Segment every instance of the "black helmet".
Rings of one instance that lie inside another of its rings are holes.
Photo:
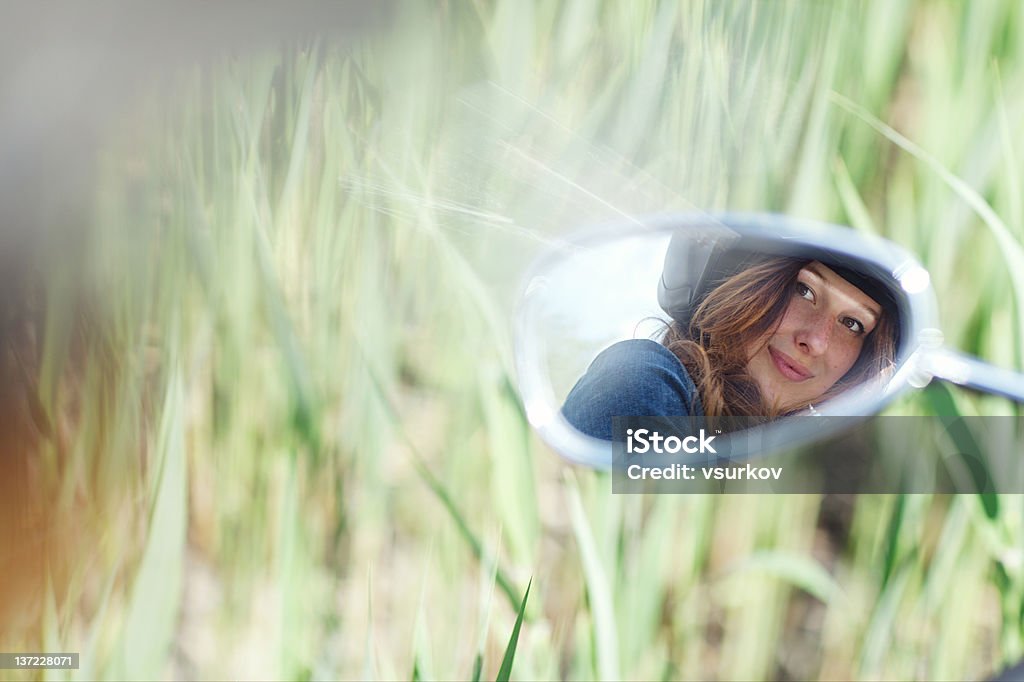
[[[895,322],[897,349],[899,345],[900,325],[899,302],[904,295],[892,275],[878,266],[837,251],[788,242],[771,236],[742,235],[726,227],[717,226],[706,232],[679,230],[673,235],[666,253],[664,266],[658,285],[658,302],[664,311],[683,326],[688,326],[693,313],[712,290],[728,278],[768,258],[784,256],[821,262],[881,305],[886,315]]]

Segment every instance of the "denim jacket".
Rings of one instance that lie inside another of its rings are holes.
[[[586,434],[600,439],[612,440],[612,416],[704,416],[696,386],[681,362],[671,351],[653,340],[634,339],[616,343],[600,353],[570,392],[562,408],[562,413],[575,428]]]

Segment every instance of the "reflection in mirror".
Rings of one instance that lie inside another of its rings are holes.
[[[538,396],[523,392],[534,421],[557,420],[572,427],[585,441],[611,441],[613,417],[648,416],[743,417],[765,425],[791,415],[865,415],[873,413],[906,381],[898,369],[908,355],[911,301],[897,273],[908,264],[899,252],[882,258],[869,242],[850,232],[846,244],[825,232],[813,238],[794,239],[791,230],[764,231],[722,221],[712,221],[578,244],[542,269],[542,277],[533,281],[531,322],[533,357],[547,379],[547,404],[538,409]]]
[[[785,255],[744,248],[735,243],[711,250],[685,233],[677,233],[669,247],[659,288],[665,312],[671,316],[646,339],[636,338],[616,343],[599,353],[568,395],[561,411],[572,425],[589,436],[611,440],[611,416],[775,417],[814,412],[853,387],[870,384],[877,388],[892,375],[898,342],[899,314],[891,283],[866,271],[862,264],[825,250],[803,250]]]

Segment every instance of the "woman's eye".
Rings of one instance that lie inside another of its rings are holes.
[[[814,295],[812,290],[808,286],[801,282],[797,282],[796,287],[796,291],[798,295],[802,298],[812,301],[814,300]]]
[[[842,324],[855,334],[860,335],[864,333],[865,329],[864,325],[857,319],[849,317],[845,317],[842,321]]]

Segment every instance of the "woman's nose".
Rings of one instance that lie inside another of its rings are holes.
[[[821,355],[827,350],[832,329],[825,316],[813,316],[797,329],[795,341],[799,348],[811,355]]]

